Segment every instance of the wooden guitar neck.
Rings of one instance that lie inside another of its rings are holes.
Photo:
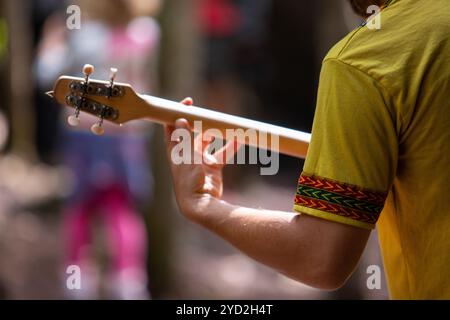
[[[104,120],[120,124],[139,119],[147,119],[157,123],[166,124],[174,124],[177,119],[186,118],[195,131],[200,131],[219,138],[227,140],[234,139],[241,144],[265,149],[300,158],[305,158],[310,141],[311,135],[307,133],[223,113],[193,106],[187,106],[180,103],[147,95],[137,94],[130,84],[114,82],[116,69],[112,68],[110,81],[93,80],[89,78],[93,71],[92,65],[87,65],[83,68],[84,78],[62,76],[55,82],[54,91],[47,93],[56,99],[59,103],[67,105],[75,109],[75,114],[68,118],[69,125],[75,126],[79,124],[79,112],[85,112],[97,116],[100,120],[91,127],[93,133],[101,135],[104,131],[102,124]]]
[[[310,141],[311,135],[307,133],[244,118],[203,108],[192,106],[186,106],[176,102],[147,95],[139,95],[142,99],[142,110],[148,109],[145,117],[154,122],[165,124],[173,124],[177,119],[182,118],[186,119],[193,126],[194,130],[199,129],[203,131],[209,130],[213,136],[223,138],[234,137],[239,143],[270,150],[295,157],[301,158],[305,158]]]

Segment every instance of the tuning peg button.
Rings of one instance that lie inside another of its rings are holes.
[[[103,129],[102,124],[100,121],[99,123],[95,123],[91,128],[91,132],[95,134],[96,135],[100,136],[104,134],[104,127]]]
[[[83,67],[83,74],[87,77],[88,77],[93,74],[93,73],[95,70],[94,66],[90,64],[85,64]]]
[[[110,73],[109,77],[111,82],[114,82],[115,79],[117,74],[118,70],[117,68],[110,68]]]
[[[72,115],[67,118],[67,121],[70,126],[75,127],[79,125],[80,124],[80,120],[78,116],[76,115]]]

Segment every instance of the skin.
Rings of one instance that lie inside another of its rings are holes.
[[[382,8],[385,7],[385,6],[388,1],[386,0],[348,0],[348,1],[352,8],[355,13],[364,18],[367,18],[372,14],[367,12],[367,8],[372,5],[376,5]]]
[[[174,125],[166,127],[166,139],[168,156],[171,167],[174,189],[178,205],[182,214],[191,221],[203,226],[221,237],[250,257],[293,279],[313,287],[326,290],[334,290],[342,286],[355,269],[369,237],[371,231],[296,213],[248,208],[231,204],[221,199],[223,190],[222,170],[226,161],[221,161],[225,156],[229,157],[233,149],[237,149],[234,141],[229,141],[222,149],[211,155],[206,150],[211,141],[199,135],[191,144],[196,156],[203,157],[203,164],[189,164],[173,165],[170,154],[177,141],[171,141],[171,135],[174,129],[184,129],[192,131],[188,121],[179,118]],[[187,98],[181,102],[188,106],[193,104],[192,99]]]

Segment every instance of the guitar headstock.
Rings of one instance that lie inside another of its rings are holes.
[[[115,82],[117,69],[111,67],[111,72],[109,81],[93,80],[90,77],[94,71],[93,65],[85,65],[83,68],[84,78],[78,77],[62,76],[56,81],[53,91],[46,93],[53,98],[59,103],[75,109],[74,115],[68,117],[68,124],[76,127],[79,123],[79,115],[81,111],[99,117],[99,121],[91,127],[91,132],[101,136],[104,132],[102,125],[104,120],[112,122],[120,125],[129,121],[139,118],[139,113],[135,106],[138,105],[137,101],[141,99],[139,96],[129,84]]]

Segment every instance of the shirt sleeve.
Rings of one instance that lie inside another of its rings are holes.
[[[368,74],[344,62],[333,58],[324,61],[320,78],[317,104],[312,133],[312,137],[304,167],[299,179],[294,206],[295,211],[340,223],[368,229],[374,228],[382,209],[396,170],[398,147],[395,120],[395,112],[389,108],[389,99],[384,87]]]

